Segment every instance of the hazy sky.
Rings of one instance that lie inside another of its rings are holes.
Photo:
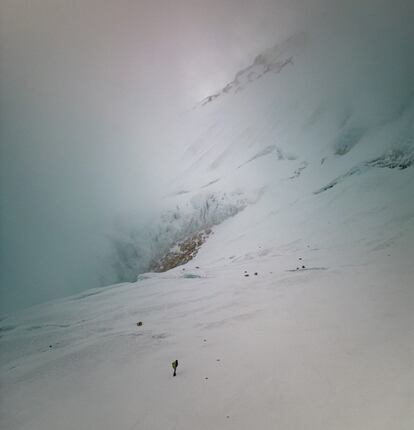
[[[0,2],[0,122],[1,144],[1,303],[0,312],[98,285],[97,273],[100,255],[105,253],[105,235],[114,218],[126,213],[143,218],[150,213],[175,166],[171,163],[169,123],[174,117],[231,80],[236,71],[250,63],[256,54],[306,25],[338,24],[331,15],[344,16],[342,32],[354,33],[353,21],[380,17],[386,24],[389,13],[409,22],[409,10],[399,10],[397,5],[410,3],[401,1],[392,8],[389,0],[364,0],[365,9],[357,1],[298,0],[9,0]]]

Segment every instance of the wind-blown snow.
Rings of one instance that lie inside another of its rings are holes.
[[[177,239],[209,224],[214,232],[190,263],[162,274],[147,273],[138,277],[138,281],[94,290],[7,316],[0,323],[1,427],[5,429],[71,429],[75,428],[124,429],[362,429],[412,429],[414,425],[413,309],[414,171],[414,90],[405,70],[396,74],[407,86],[375,94],[377,81],[387,83],[388,70],[379,71],[381,77],[363,94],[363,80],[358,81],[350,70],[355,87],[350,94],[350,82],[327,82],[326,77],[341,64],[337,57],[321,63],[325,47],[309,35],[303,35],[283,51],[290,64],[273,70],[265,54],[237,76],[251,76],[239,91],[226,91],[191,110],[185,117],[182,138],[186,145],[180,169],[165,197],[165,217],[149,235],[148,247],[154,246],[154,237],[167,248]],[[132,260],[137,244],[132,236],[131,251],[119,264],[132,263],[123,271],[138,272]],[[312,69],[332,66],[328,74],[314,77]],[[179,359],[177,378],[172,377],[171,361]],[[371,72],[379,64],[367,62],[364,66]]]

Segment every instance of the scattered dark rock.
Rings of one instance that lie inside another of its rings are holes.
[[[227,415],[226,417],[227,419],[231,417]]]
[[[196,269],[200,269],[200,267],[198,266],[195,267]]]
[[[296,270],[299,270],[299,267],[296,267]]]
[[[140,321],[135,324],[139,327],[143,325],[143,323],[144,322]]]
[[[204,339],[203,342],[206,342],[208,340]]]
[[[218,362],[222,361],[220,359],[216,359],[217,363]]]
[[[206,377],[205,376],[205,380],[208,380],[210,378]]]
[[[245,270],[244,273],[247,273],[247,270]]]
[[[52,345],[49,345],[49,348],[52,348]]]
[[[243,276],[248,277],[249,277],[249,274],[246,274]]]
[[[300,260],[302,260],[301,256],[299,259]]]
[[[302,265],[302,269],[306,268],[304,267],[306,266]]]
[[[258,274],[258,272],[255,272],[254,275],[257,276]]]

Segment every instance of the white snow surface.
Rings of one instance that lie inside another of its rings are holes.
[[[269,62],[261,57],[248,70],[261,69],[239,90],[223,94],[186,114],[181,136],[186,145],[181,168],[165,197],[165,206],[182,207],[191,201],[209,201],[212,195],[239,195],[244,205],[216,226],[194,260],[163,274],[141,274],[137,281],[94,290],[38,306],[4,317],[0,322],[0,428],[7,430],[133,429],[160,430],[262,429],[411,430],[414,426],[414,323],[413,319],[414,291],[414,208],[413,95],[386,108],[375,99],[371,110],[363,103],[353,103],[359,97],[323,91],[326,81],[309,89],[304,38],[300,37],[298,46],[273,51]],[[292,60],[281,69],[266,66],[286,59]],[[177,377],[173,378],[171,362],[178,359]]]

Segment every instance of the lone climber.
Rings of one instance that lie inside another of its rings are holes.
[[[178,360],[176,360],[172,362],[172,367],[174,371],[173,375],[174,377],[176,376],[176,372],[178,365]]]

